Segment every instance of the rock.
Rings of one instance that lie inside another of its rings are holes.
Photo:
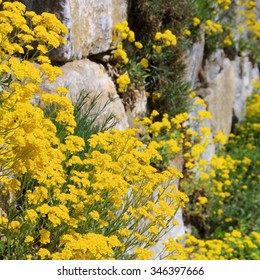
[[[55,92],[55,88],[58,86],[66,86],[69,90],[68,97],[75,103],[81,91],[84,90],[90,94],[90,99],[98,95],[99,95],[97,107],[95,107],[96,112],[101,108],[105,107],[103,111],[99,114],[98,121],[101,122],[110,114],[113,114],[118,123],[115,128],[122,130],[128,127],[127,117],[122,102],[117,93],[115,86],[113,82],[106,72],[103,66],[95,63],[87,59],[65,63],[61,68],[63,72],[62,76],[58,77],[56,81],[53,83],[46,82],[42,84],[42,89],[47,92]],[[86,108],[87,106],[90,104],[86,104]]]
[[[205,77],[205,82],[209,84],[210,83],[214,81],[214,80],[222,70],[223,68],[224,57],[225,55],[223,50],[222,49],[218,49],[217,51],[212,54],[211,54],[209,58],[205,60],[205,64],[203,69],[205,74],[204,79]]]
[[[251,61],[249,59],[248,55],[244,54],[243,56],[239,57],[237,56],[235,60],[235,69],[236,73],[235,78],[235,96],[233,108],[234,114],[234,119],[240,122],[243,118],[246,108],[246,101],[249,96],[253,93],[253,85],[252,80],[257,80],[257,79],[259,75],[259,71],[258,67],[253,65]]]
[[[258,20],[260,17],[260,0],[256,0],[256,4],[257,10]]]
[[[235,63],[226,58],[222,61],[218,55],[215,61],[214,60],[211,68],[209,64],[208,70],[206,67],[206,75],[209,82],[209,86],[212,90],[210,94],[205,97],[205,100],[208,105],[208,110],[212,116],[212,129],[213,135],[220,131],[224,133],[227,137],[231,131],[232,121],[233,108],[233,104],[235,96],[235,81],[236,73],[235,68]]]
[[[131,94],[134,96],[132,101],[130,102],[133,104],[129,105],[126,102],[126,111],[128,119],[128,124],[129,122],[130,127],[135,127],[134,120],[136,118],[142,118],[147,115],[147,97],[145,91],[146,90],[137,90],[135,89]]]
[[[111,48],[112,40],[112,34],[113,26],[117,23],[127,19],[127,0],[105,0],[101,1],[89,0],[59,0],[55,1],[43,0],[36,0],[32,1],[26,0],[21,1],[26,4],[28,10],[35,10],[37,13],[48,12],[54,13],[68,28],[69,32],[66,45],[62,46],[58,49],[51,52],[50,57],[53,61],[65,62],[77,59],[85,58],[91,55],[107,51]]]
[[[186,56],[186,66],[187,64],[186,71],[186,80],[191,83],[191,88],[194,88],[196,82],[198,78],[199,71],[202,65],[203,58],[204,54],[205,40],[205,36],[204,32],[201,31],[200,41],[197,42],[193,44],[191,48],[187,51]]]

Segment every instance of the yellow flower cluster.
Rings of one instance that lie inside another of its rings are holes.
[[[256,117],[254,118],[260,117],[260,96],[259,94],[255,94],[253,98],[248,102],[246,115],[248,116],[246,117],[250,119]]]
[[[198,26],[201,22],[201,20],[199,18],[195,17],[193,19],[193,25],[194,27]]]
[[[206,160],[200,157],[194,158],[197,151],[199,156],[204,149],[202,143],[194,144],[199,135],[187,129],[185,139],[189,139],[188,136],[191,135],[191,145],[184,144],[184,151],[191,149],[190,153],[185,164],[184,177],[186,179],[181,181],[181,189],[190,195],[190,199],[191,203],[187,205],[186,210],[191,220],[196,220],[200,221],[200,227],[207,232],[208,236],[213,232],[208,232],[207,224],[221,224],[224,220],[227,225],[220,226],[227,229],[235,226],[239,227],[240,220],[240,215],[236,209],[240,209],[247,200],[247,196],[254,197],[254,193],[259,177],[256,173],[258,162],[254,162],[255,155],[254,152],[250,153],[246,148],[254,150],[257,149],[257,138],[259,133],[255,129],[255,123],[259,123],[259,107],[260,99],[258,93],[248,101],[246,118],[242,126],[239,128],[240,134],[236,136],[231,133],[229,142],[227,142],[227,136],[220,132],[215,135],[214,143],[222,145],[227,145],[228,150],[233,148],[236,153],[232,156],[223,150],[221,155],[214,154],[211,160]],[[187,247],[188,259],[259,259],[259,233],[253,231],[249,236],[245,236],[235,229],[232,233],[226,233],[225,238],[221,239],[205,240],[199,240],[192,236],[187,236]],[[202,122],[206,111],[199,111],[197,116],[193,118]],[[200,132],[207,136],[208,132],[205,126]],[[198,105],[204,104],[199,101]]]
[[[182,245],[177,242],[177,241],[170,237],[169,239],[168,237],[168,241],[163,243],[166,249],[166,251],[168,254],[166,258],[168,260],[186,260],[188,255],[185,249]]]
[[[232,37],[228,35],[227,35],[223,41],[223,44],[227,46],[232,46],[233,42],[232,41]]]
[[[260,25],[259,21],[257,17],[256,5],[255,1],[254,1],[244,0],[246,1],[241,1],[240,5],[243,6],[244,6],[245,9],[241,12],[242,16],[245,18],[245,22],[242,22],[239,27],[240,31],[245,30],[246,32],[249,30],[253,36],[254,41],[255,40],[259,40],[260,36]]]
[[[176,36],[169,30],[166,30],[164,33],[158,32],[155,34],[155,41],[159,41],[162,40],[163,44],[163,46],[167,47],[170,46],[176,46],[177,42]]]
[[[130,73],[134,72],[133,77],[141,77],[143,73],[134,73],[139,71],[140,72],[145,71],[145,69],[149,67],[149,62],[147,58],[141,58],[137,64],[133,67],[134,62],[129,60],[127,52],[127,47],[130,43],[131,47],[134,46],[138,50],[143,48],[143,44],[141,42],[135,41],[135,33],[129,28],[127,20],[119,23],[114,26],[113,33],[113,41],[116,42],[116,49],[113,56],[117,63],[116,66],[118,68],[121,75],[115,80],[117,84],[119,93],[123,93],[126,91],[127,87],[131,82],[129,75],[124,73]],[[134,83],[132,85],[134,88],[139,86]],[[141,82],[141,87],[144,84]],[[141,65],[143,67],[137,67]]]
[[[231,4],[232,0],[217,0],[217,4],[224,8],[224,10],[228,10]]]
[[[197,203],[202,205],[207,203],[208,201],[207,197],[200,197],[202,196],[198,197],[198,202]]]
[[[141,67],[148,68],[149,64],[149,62],[146,58],[142,58],[140,62],[140,64],[143,66]]]
[[[38,42],[37,50],[39,51],[41,55],[45,55],[48,51],[50,47],[54,48],[58,47],[61,43],[65,43],[65,39],[59,34],[67,34],[68,30],[57,18],[54,14],[44,13],[42,15],[38,15],[33,12],[25,10],[25,5],[17,1],[13,2],[3,2],[3,9],[1,12],[1,29],[0,27],[1,35],[1,57],[8,55],[20,54],[24,54],[30,50],[35,50],[35,43]],[[16,42],[14,43],[9,40],[9,34],[10,36],[14,30],[16,33]]]
[[[135,41],[135,33],[129,28],[128,24],[129,23],[125,20],[120,23],[116,24],[113,29],[113,42],[117,42],[119,39],[123,41],[127,39],[130,43],[134,43],[135,47],[138,49],[142,49],[143,47],[142,43]]]
[[[0,153],[0,165],[3,170],[1,180],[4,181],[4,189],[11,191],[17,190],[17,183],[14,178],[12,181],[8,176],[11,172],[20,176],[30,171],[32,178],[38,180],[39,184],[44,183],[48,185],[52,179],[52,184],[64,181],[60,165],[64,157],[61,152],[53,145],[58,145],[59,141],[56,136],[56,128],[50,119],[45,118],[44,113],[41,109],[32,105],[31,101],[35,93],[40,94],[44,100],[44,94],[39,90],[39,84],[46,73],[41,68],[37,69],[31,62],[12,57],[7,59],[5,55],[2,62],[7,64],[12,74],[12,80],[7,84],[3,84],[3,90],[1,96],[0,119],[1,148]],[[72,109],[67,112],[70,125],[74,118]],[[56,95],[50,95],[50,104],[56,97]],[[50,65],[49,69],[53,69],[53,76],[57,70]],[[5,78],[5,73],[1,72],[1,78]],[[69,100],[66,100],[66,104],[71,104]],[[17,3],[12,3],[16,7]],[[7,7],[11,8],[11,4]]]
[[[218,143],[222,145],[225,145],[227,142],[227,136],[221,132],[219,131],[214,137],[214,143]]]
[[[209,34],[211,35],[217,33],[221,33],[223,32],[223,28],[221,24],[216,23],[210,20],[207,20],[205,24],[205,31]]]
[[[191,31],[187,29],[186,28],[183,32],[184,35],[189,36],[191,35]]]
[[[156,42],[160,43],[156,45],[153,45],[153,49],[158,53],[161,53],[164,47],[175,46],[177,45],[177,39],[175,35],[170,30],[166,30],[164,33],[158,32],[157,31],[154,37],[154,38]]]
[[[154,253],[144,248],[136,248],[135,247],[134,252],[139,260],[147,260],[152,258],[154,254]]]
[[[67,89],[57,88],[61,95],[43,93],[39,91],[42,104],[47,108],[52,105],[55,109],[55,115],[48,119],[41,108],[33,106],[30,102],[31,95],[24,97],[22,93],[13,92],[12,98],[19,97],[18,102],[12,103],[10,98],[3,101],[5,106],[1,107],[1,122],[0,126],[1,136],[0,164],[5,173],[1,173],[0,182],[1,194],[9,190],[15,195],[20,192],[25,192],[26,211],[22,212],[19,219],[11,220],[1,217],[0,233],[16,240],[22,240],[23,255],[8,255],[9,258],[48,259],[99,259],[124,258],[126,253],[130,258],[147,259],[154,255],[146,248],[153,245],[159,240],[162,230],[170,225],[178,208],[186,203],[187,197],[168,183],[183,175],[174,168],[168,168],[161,173],[150,164],[155,160],[160,161],[162,157],[157,150],[165,144],[150,143],[147,147],[135,136],[137,130],[116,131],[100,133],[91,137],[88,142],[90,152],[79,156],[86,144],[83,139],[73,134],[75,123],[72,103],[63,95]],[[35,72],[33,67],[31,73],[21,73],[21,79],[27,79],[33,86],[40,81],[32,75],[41,74],[41,70]],[[53,121],[65,127],[65,135],[62,140],[57,137],[57,129]],[[22,176],[26,177],[34,183],[24,190],[18,179]],[[178,143],[172,139],[167,142],[172,153],[179,151]],[[171,126],[168,116],[164,114],[161,128],[168,130]],[[161,192],[154,198],[156,191],[160,185]],[[28,84],[24,80],[20,90]],[[11,85],[18,88],[18,81]],[[21,220],[26,231],[22,231]],[[153,112],[154,118],[158,112]],[[14,178],[9,178],[10,172]],[[152,130],[159,130],[154,126]]]
[[[125,92],[127,88],[127,87],[131,82],[130,78],[128,74],[122,74],[124,75],[120,75],[117,79],[116,82],[118,85],[118,91],[121,93]]]
[[[117,59],[121,60],[124,63],[122,64],[127,64],[129,61],[129,59],[126,52],[123,48],[123,45],[122,44],[118,44],[116,50],[114,54],[114,58]]]
[[[129,29],[128,23],[125,19],[124,21],[115,25],[114,28],[113,41],[117,41],[119,35],[122,40],[128,39],[129,42],[134,42],[135,40],[135,35],[133,31]]]
[[[226,233],[224,239],[201,240],[189,234],[186,234],[186,242],[185,251],[188,259],[199,260],[227,260],[248,259],[252,259],[259,260],[259,254],[258,254],[260,247],[260,234],[256,232],[252,232],[248,235],[244,236],[238,230],[234,230],[230,233]]]

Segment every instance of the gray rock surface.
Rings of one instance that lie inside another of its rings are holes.
[[[187,64],[186,71],[186,80],[191,83],[191,86],[193,89],[198,78],[199,72],[202,65],[204,53],[205,41],[205,34],[201,30],[201,34],[200,41],[194,43],[191,48],[187,51],[186,56],[186,66]]]
[[[75,61],[66,63],[65,65],[61,67],[63,74],[53,83],[45,82],[42,86],[43,91],[55,92],[56,86],[66,86],[69,90],[68,97],[74,102],[76,101],[81,91],[84,90],[88,93],[90,93],[90,98],[99,95],[97,110],[99,108],[103,108],[105,104],[109,104],[105,108],[102,113],[99,117],[99,121],[103,121],[108,115],[112,113],[117,121],[116,128],[123,130],[129,126],[127,118],[124,107],[121,100],[118,95],[114,84],[112,80],[108,75],[105,70],[103,66],[95,63],[87,59],[82,60],[75,60]],[[90,105],[87,103],[86,107]]]
[[[235,95],[235,62],[231,62],[229,59],[225,58],[221,66],[221,61],[216,61],[217,63],[212,65],[214,66],[207,72],[207,76],[209,80],[209,86],[212,90],[212,93],[206,96],[205,100],[208,105],[208,110],[212,116],[212,131],[214,135],[220,131],[224,133],[227,137],[231,131],[232,124],[233,106],[234,99]],[[221,70],[218,74],[217,72]]]
[[[65,46],[61,46],[58,50],[53,51],[50,56],[53,61],[57,61],[64,62],[88,57],[90,55],[96,54],[107,51],[111,48],[112,42],[112,31],[115,24],[127,19],[127,0],[105,0],[101,1],[91,0],[58,0],[54,1],[46,0],[36,0],[32,1],[26,0],[22,0],[26,5],[28,10],[35,10],[37,13],[48,12],[54,13],[69,29],[69,33],[67,37],[67,42]]]
[[[236,56],[235,63],[235,82],[234,80],[235,86],[235,96],[234,100],[233,109],[234,119],[240,122],[243,118],[246,108],[246,101],[249,96],[253,93],[253,85],[252,80],[256,80],[259,75],[259,70],[257,66],[253,65],[251,61],[249,59],[248,54],[244,54],[240,57]]]

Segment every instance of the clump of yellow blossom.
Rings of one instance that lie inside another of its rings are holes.
[[[117,79],[116,82],[118,85],[118,91],[121,93],[125,92],[127,88],[127,87],[131,82],[130,78],[128,74],[122,74],[124,75],[120,75]]]

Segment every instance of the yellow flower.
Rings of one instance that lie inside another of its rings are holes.
[[[193,19],[193,26],[195,27],[201,23],[199,22],[201,22],[199,18],[195,17]]]
[[[199,196],[201,197],[198,197],[199,204],[203,205],[204,204],[208,203],[208,201],[207,197]]]
[[[89,213],[89,214],[92,218],[93,219],[97,221],[99,220],[100,216],[100,214],[96,211],[94,210]]]
[[[157,41],[161,39],[162,37],[162,33],[160,32],[156,32],[154,39]]]
[[[142,43],[136,41],[135,43],[134,43],[136,48],[140,49],[144,48],[143,47]]]
[[[150,116],[150,119],[152,119],[159,115],[159,112],[157,110],[153,110]]]
[[[41,257],[39,258],[43,259],[41,260],[46,259],[51,256],[51,253],[45,248],[40,248],[36,254],[37,255]]]
[[[203,172],[201,172],[200,177],[201,180],[204,181],[209,179],[209,175],[207,173]]]
[[[66,95],[68,93],[68,89],[67,88],[63,86],[60,86],[56,88],[56,92],[59,93],[63,94],[61,95]]]
[[[4,217],[1,216],[0,219],[0,225],[2,225],[6,226],[8,223],[8,218]]]
[[[127,237],[130,236],[131,232],[126,228],[118,230],[118,233],[119,235]]]
[[[214,139],[214,143],[219,143],[217,144],[225,145],[227,143],[227,139],[226,134],[225,136],[222,132],[218,132],[215,136]]]
[[[48,48],[44,45],[39,45],[37,46],[37,50],[39,50],[42,54],[46,54],[48,52]]]
[[[198,115],[200,120],[205,119],[203,118],[208,119],[212,119],[212,116],[210,112],[206,111],[198,111]]]
[[[39,57],[38,55],[37,61],[40,63],[51,63],[50,59],[46,56],[40,55]]]
[[[154,255],[154,253],[147,249],[143,248],[134,248],[134,253],[139,260],[146,260],[151,259]]]
[[[131,29],[128,33],[128,41],[130,42],[134,42],[135,40],[135,34]]]
[[[157,92],[155,92],[154,94],[153,92],[152,98],[153,96],[153,100],[159,99],[161,97],[161,93]]]
[[[32,256],[33,255],[30,254],[26,255],[26,259],[29,260],[33,259],[32,258]]]
[[[209,127],[203,127],[201,128],[200,129],[201,133],[205,135],[206,136],[210,136],[211,135],[211,131]]]
[[[128,34],[126,32],[122,32],[120,35],[121,39],[124,40],[128,37]]]
[[[40,234],[40,243],[45,244],[51,243],[50,242],[50,233],[49,231],[45,229],[41,229],[39,232]]]
[[[155,226],[151,226],[149,230],[149,233],[157,235],[159,233],[159,229]]]
[[[154,45],[153,47],[157,53],[161,53],[162,51],[162,46],[156,46]]]
[[[18,221],[12,221],[9,225],[11,229],[13,229],[14,232],[18,232],[21,226],[20,222]]]
[[[127,54],[125,50],[123,48],[122,44],[118,44],[117,47],[117,48],[114,54],[114,58],[116,59],[120,59],[122,60],[124,64],[127,64],[129,60],[127,56]]]
[[[121,93],[125,92],[127,88],[127,87],[131,82],[130,78],[128,74],[122,74],[124,75],[120,75],[117,79],[116,82],[118,85],[118,91]]]
[[[142,58],[140,62],[140,63],[144,68],[148,68],[149,64],[149,62],[146,58]]]
[[[191,34],[190,30],[186,29],[183,31],[184,35],[188,36],[192,35]]]
[[[28,237],[27,235],[24,241],[25,243],[29,243],[34,241],[34,238],[32,236],[28,235]]]
[[[29,220],[33,222],[37,222],[36,221],[38,217],[38,215],[36,211],[32,209],[28,209],[30,210],[26,210],[25,219],[26,221]]]
[[[186,168],[191,169],[196,165],[191,162],[187,162],[185,165]]]
[[[237,231],[238,230],[233,230],[231,234],[232,236],[237,238],[241,238],[242,236],[241,232]]]

